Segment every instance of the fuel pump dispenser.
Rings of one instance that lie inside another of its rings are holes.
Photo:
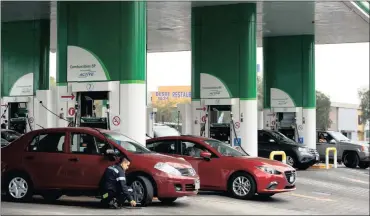
[[[108,99],[108,92],[76,92],[76,100],[77,102],[75,107],[76,109],[75,116],[76,126],[87,127],[91,127],[105,129],[109,129],[108,120],[107,115],[103,116],[103,105]],[[99,110],[97,110],[97,106],[99,106]],[[109,103],[105,103],[108,105],[109,107]],[[109,110],[108,106],[106,110]]]
[[[182,134],[186,134],[207,137],[217,139],[233,146],[240,146],[242,141],[241,130],[241,122],[243,114],[239,112],[239,99],[232,98],[234,99],[202,99],[197,107],[191,104],[178,104],[177,109],[181,112],[182,130]]]
[[[305,121],[305,118],[310,118],[311,112],[307,113],[307,110],[303,109],[303,107],[297,107],[293,99],[284,91],[280,89],[276,88],[270,88],[270,108],[264,109],[264,114],[263,118],[264,124],[264,129],[268,129],[278,131],[280,132],[289,138],[297,142],[302,144],[307,141],[310,143],[315,142],[311,132],[312,123],[315,125],[316,121],[310,121],[308,125]],[[314,118],[315,119],[315,112],[313,112]],[[309,133],[309,137],[307,137],[307,133]],[[306,140],[303,138],[306,137]]]
[[[157,108],[147,107],[146,112],[147,110],[146,127],[146,135],[149,137],[154,137],[154,134],[153,127],[155,123],[156,116],[157,110]]]
[[[1,101],[1,124],[5,124],[7,129],[11,129],[23,134],[32,130],[33,128],[33,120],[34,122],[33,115],[33,97],[4,97]],[[31,118],[28,116],[31,111]]]
[[[304,119],[302,116],[302,112],[300,108],[283,109],[281,108],[274,108],[270,110],[272,111],[265,112],[264,117],[265,123],[264,128],[281,132],[283,134],[289,138],[297,142],[302,144],[304,142],[303,137],[303,131]]]
[[[74,95],[73,99],[68,100],[66,104],[66,116],[70,127],[91,127],[112,130],[120,130],[121,119],[119,113],[119,94],[120,96],[119,87],[119,82],[115,81],[111,81],[109,82],[74,82],[68,83],[68,93],[64,93],[67,95]]]

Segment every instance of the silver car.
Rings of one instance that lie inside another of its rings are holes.
[[[337,150],[338,161],[343,162],[346,167],[353,168],[359,167],[365,169],[369,167],[370,161],[369,144],[365,143],[356,142],[352,141],[341,133],[334,131],[317,131],[317,144],[316,148],[320,155],[320,160],[325,161],[326,149],[329,147],[335,147]],[[329,153],[329,159],[333,159],[333,153]]]

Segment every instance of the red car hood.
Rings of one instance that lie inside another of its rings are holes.
[[[285,172],[283,171],[295,170],[294,168],[289,165],[288,165],[276,160],[272,160],[264,158],[258,157],[253,157],[248,156],[244,157],[241,157],[242,160],[246,160],[249,162],[253,163],[257,166],[268,165],[266,166],[271,166],[280,171]]]
[[[134,155],[137,156],[142,160],[144,159],[152,161],[157,163],[160,162],[167,163],[172,166],[178,168],[192,168],[191,164],[185,160],[174,157],[156,153],[151,153],[149,154],[138,154]]]

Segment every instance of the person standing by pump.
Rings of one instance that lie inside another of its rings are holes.
[[[129,168],[130,162],[130,158],[123,156],[121,156],[118,163],[107,168],[106,169],[103,178],[102,186],[103,196],[101,202],[104,207],[109,207],[120,208],[127,199],[132,207],[136,207],[136,202],[134,198],[135,197],[135,193],[133,189],[127,186],[126,182],[126,178],[125,171]]]

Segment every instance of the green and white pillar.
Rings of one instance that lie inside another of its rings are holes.
[[[238,137],[241,138],[241,145],[251,156],[257,156],[257,122],[256,53],[257,48],[256,41],[256,3],[241,3],[234,4],[199,7],[192,7],[192,102],[193,122],[201,122],[202,112],[195,109],[201,107],[204,101],[216,100],[221,105],[225,102],[231,101],[232,105],[234,121],[240,123],[240,127],[238,130]],[[199,124],[194,123],[193,128],[195,128],[194,134],[199,134],[200,129]]]
[[[291,110],[297,112],[297,122],[298,136],[303,139],[303,143],[311,148],[316,149],[316,104],[315,81],[315,39],[314,35],[298,35],[296,36],[287,36],[265,37],[263,41],[264,69],[264,124],[265,128],[269,128],[271,123],[269,120],[272,115],[270,115],[273,110]]]
[[[146,1],[134,1],[132,2],[122,2],[127,5],[123,9],[122,14],[126,17],[123,21],[123,26],[128,26],[125,33],[125,37],[122,43],[123,58],[127,61],[122,66],[122,72],[120,82],[120,113],[124,122],[123,127],[123,131],[141,143],[145,144],[146,140],[145,136],[146,132],[146,70],[146,53],[147,49],[146,44]]]
[[[86,83],[90,90],[93,85],[95,89],[104,87],[102,83],[107,83],[110,88],[109,97],[111,115],[120,117],[119,125],[113,127],[124,134],[145,144],[146,101],[146,1],[140,1],[102,2],[58,2],[57,20],[58,26],[58,61],[57,80],[59,95],[71,93],[70,83]],[[71,107],[70,103],[60,102],[58,113],[63,107],[65,116],[68,116],[67,109]]]

